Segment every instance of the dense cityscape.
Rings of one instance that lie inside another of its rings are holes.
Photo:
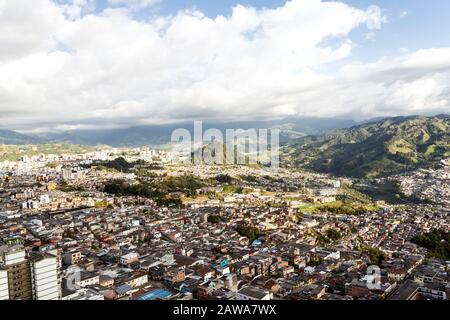
[[[449,313],[450,291],[450,1],[325,0],[0,0],[0,309],[1,319],[46,317],[64,320],[71,316],[111,319],[226,320],[254,319],[275,320],[309,317],[384,318],[428,318]]]
[[[0,299],[39,300],[353,300],[444,300],[450,298],[448,247],[439,247],[444,240],[448,246],[450,174],[448,160],[441,160],[438,169],[421,169],[389,178],[399,183],[401,196],[418,195],[413,202],[394,204],[381,200],[376,200],[357,190],[357,186],[380,182],[380,178],[374,180],[342,178],[295,169],[282,168],[274,172],[262,166],[179,165],[170,152],[145,148],[100,148],[86,153],[78,154],[23,156],[18,161],[0,161]]]

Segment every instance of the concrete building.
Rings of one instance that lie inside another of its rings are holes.
[[[94,290],[95,289],[87,288],[88,289],[83,288],[72,294],[66,296],[61,299],[64,300],[104,300],[104,295]]]
[[[2,258],[0,264],[0,300],[4,299],[15,300],[56,300],[60,299],[61,295],[59,258],[55,255],[49,253],[35,252],[27,253],[21,246],[11,246],[2,252]]]
[[[129,253],[120,257],[120,264],[124,266],[128,266],[135,262],[139,261],[139,254],[132,252],[130,253]]]
[[[271,299],[271,295],[269,291],[260,289],[255,287],[246,287],[239,290],[236,295],[236,300],[269,300]]]
[[[59,273],[58,258],[54,255],[48,253],[32,252],[29,257],[30,265],[31,282],[32,284],[33,300],[59,300],[60,298]]]
[[[64,264],[69,265],[77,264],[82,258],[81,252],[77,250],[76,251],[72,251],[66,252],[63,254],[63,260]]]
[[[1,270],[0,271],[0,300],[8,300],[9,298],[9,292],[8,279],[8,275],[7,271]]]
[[[3,252],[2,259],[2,265],[1,270],[6,272],[8,280],[8,284],[9,300],[31,300],[32,296],[31,279],[29,264],[26,258],[26,254],[25,250],[21,249],[16,249],[12,248],[12,249]]]

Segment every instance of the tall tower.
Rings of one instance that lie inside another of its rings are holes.
[[[1,253],[0,268],[0,300],[57,300],[61,299],[61,288],[59,259],[57,255],[41,252],[29,252],[28,255],[24,248],[20,246],[11,246]]]
[[[14,249],[14,247],[7,251],[3,252],[2,258],[2,265],[0,269],[7,274],[8,284],[9,300],[31,300],[32,296],[31,283],[31,278],[29,264],[26,258],[26,253],[24,249]]]
[[[36,252],[31,252],[29,258],[33,300],[58,300],[61,298],[60,294],[58,258],[54,255],[48,253]]]

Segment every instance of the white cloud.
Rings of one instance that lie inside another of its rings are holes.
[[[55,5],[47,0],[33,0],[32,4],[26,0],[16,0],[12,1],[4,0],[0,0],[0,62],[4,59],[19,59],[25,56],[39,51],[44,52],[52,47],[54,43],[51,35],[60,25],[64,23],[64,19],[59,8]]]
[[[95,12],[96,6],[96,0],[66,0],[61,6],[62,9],[67,18],[70,19],[74,20],[75,19],[79,19],[82,15],[82,14]]]
[[[162,1],[163,0],[108,0],[109,5],[118,6],[123,5],[127,6],[133,10],[138,10],[148,8]]]
[[[259,10],[237,5],[230,16],[210,18],[197,11],[182,11],[172,17],[161,16],[149,22],[136,21],[126,8],[109,8],[98,14],[68,16],[67,8],[47,0],[20,0],[10,1],[0,0],[0,47],[6,49],[0,51],[0,109],[2,124],[14,128],[56,127],[61,128],[154,123],[196,118],[221,120],[254,119],[299,115],[364,117],[448,110],[450,91],[450,49],[432,49],[404,54],[394,59],[385,59],[369,64],[346,64],[336,72],[326,67],[331,63],[341,63],[352,54],[353,43],[349,33],[357,28],[365,28],[370,19],[382,23],[383,18],[374,19],[372,15],[339,2],[322,2],[318,0],[293,0],[276,9]],[[73,1],[72,4],[85,8],[87,1]],[[29,34],[21,38],[17,34]]]

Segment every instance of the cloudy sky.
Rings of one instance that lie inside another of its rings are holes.
[[[334,116],[359,120],[379,116],[444,113],[450,113],[450,1],[446,0],[355,0],[333,1],[307,0],[216,0],[0,0],[0,127],[25,131],[62,130],[167,123],[194,119],[230,121],[264,119],[298,116]]]

